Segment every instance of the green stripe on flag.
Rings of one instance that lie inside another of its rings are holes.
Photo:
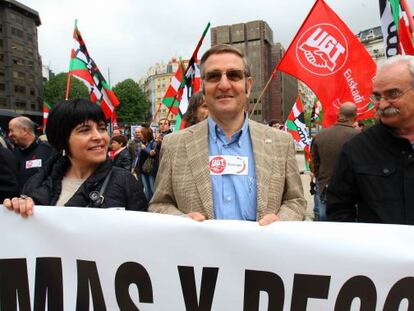
[[[80,70],[87,69],[87,68],[86,64],[82,61],[76,58],[73,58],[70,63],[70,71],[75,70]]]

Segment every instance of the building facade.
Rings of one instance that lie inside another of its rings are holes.
[[[158,63],[150,67],[145,76],[140,79],[138,83],[149,100],[151,104],[151,114],[153,117],[153,124],[158,124],[159,120],[167,117],[173,125],[175,122],[176,116],[169,112],[168,107],[162,105],[162,100],[177,70],[180,65],[180,61],[173,57],[167,64]],[[185,68],[188,64],[188,59],[181,62]]]
[[[297,92],[297,83],[295,79],[279,72],[273,80],[259,102],[259,98],[266,84],[283,52],[283,49],[280,43],[273,44],[273,32],[267,23],[263,21],[258,20],[245,23],[230,25],[219,26],[211,29],[211,45],[224,44],[229,44],[241,50],[245,55],[250,65],[253,79],[253,84],[248,111],[252,113],[251,118],[260,122],[268,122],[272,119],[280,119],[287,116],[285,112],[289,105],[293,105]],[[294,93],[293,100],[289,98]]]
[[[38,12],[14,0],[0,0],[0,109],[5,109],[29,116],[36,121],[41,121],[42,115],[42,105],[38,100],[42,87],[42,68],[41,59],[38,50],[38,39],[37,28],[41,23]]]
[[[364,45],[371,56],[377,64],[386,59],[383,38],[382,29],[381,31],[381,26],[377,26],[379,27],[370,28],[366,30],[362,31],[357,35],[362,44]]]

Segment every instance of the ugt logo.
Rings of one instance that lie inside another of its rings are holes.
[[[321,76],[327,76],[336,73],[346,63],[348,55],[348,49],[347,42],[343,34],[339,30],[338,28],[330,24],[319,24],[313,26],[303,33],[299,39],[296,48],[296,55],[299,62],[304,68],[314,74]]]

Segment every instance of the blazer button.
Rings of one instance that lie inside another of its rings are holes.
[[[384,170],[383,168],[383,173],[386,174],[388,174],[390,172],[389,169],[385,168]]]

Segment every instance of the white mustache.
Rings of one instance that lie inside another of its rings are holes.
[[[382,109],[378,109],[378,111],[377,112],[380,117],[388,117],[396,115],[400,113],[400,109],[393,107],[389,107]]]

